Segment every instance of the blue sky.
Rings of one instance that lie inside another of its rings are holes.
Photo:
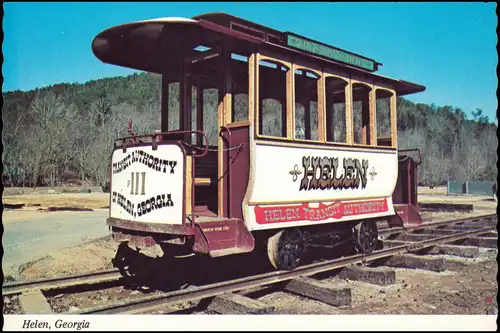
[[[379,69],[380,74],[425,85],[427,91],[406,97],[414,102],[433,103],[439,106],[450,105],[462,108],[470,117],[472,111],[479,107],[492,120],[496,119],[497,99],[496,95],[497,83],[496,67],[498,59],[496,49],[497,37],[495,32],[497,21],[495,3],[274,3],[129,3],[4,3],[3,40],[3,91],[28,90],[58,83],[80,83],[99,78],[132,74],[132,70],[101,63],[91,52],[91,40],[101,31],[112,26],[134,21],[169,16],[190,17],[208,12],[223,11],[283,31],[291,31],[374,59],[385,64]]]

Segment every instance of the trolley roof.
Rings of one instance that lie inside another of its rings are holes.
[[[250,53],[261,50],[268,50],[279,56],[298,59],[305,59],[323,68],[333,68],[364,77],[368,80],[374,79],[392,85],[399,96],[424,91],[425,86],[401,80],[394,79],[374,73],[382,64],[370,58],[344,50],[289,32],[283,32],[242,19],[225,13],[209,13],[194,17],[190,19],[184,18],[170,17],[134,22],[113,27],[102,32],[95,37],[92,43],[92,49],[95,56],[103,62],[144,71],[160,73],[167,72],[170,64],[191,54],[196,54],[201,51],[194,50],[199,46],[213,47],[230,41],[232,45]]]

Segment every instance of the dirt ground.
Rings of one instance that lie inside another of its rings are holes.
[[[51,194],[47,193],[43,194],[27,194],[7,196],[3,196],[3,203],[8,204],[25,204],[26,206],[17,211],[37,211],[41,208],[54,207],[77,207],[95,209],[100,209],[109,206],[109,201],[110,197],[109,193],[104,193],[57,193]]]
[[[47,187],[38,187],[34,189],[29,187],[9,187],[11,186],[4,187],[3,196],[25,195],[43,195],[56,193],[80,193],[82,189],[82,186],[74,185],[67,185],[69,186]],[[101,188],[96,186],[85,186],[84,188],[89,190],[93,193],[102,193]]]
[[[275,307],[277,314],[464,314],[498,314],[498,306],[497,301],[498,285],[496,277],[498,269],[496,260],[497,249],[484,250],[481,258],[471,259],[464,259],[450,256],[446,256],[449,260],[453,260],[456,264],[450,269],[440,273],[430,271],[396,268],[396,283],[388,286],[378,286],[356,281],[344,281],[334,277],[324,280],[335,285],[350,287],[352,302],[351,306],[335,307],[323,303],[285,292],[272,293],[259,299],[264,302]]]
[[[62,251],[54,252],[37,260],[20,265],[16,271],[6,276],[6,281],[11,280],[28,280],[40,278],[58,277],[56,276],[89,273],[112,268],[111,260],[114,256],[116,252],[116,245],[110,235],[96,240],[92,240],[82,244]]]
[[[92,272],[104,270],[112,268],[111,259],[115,254],[116,249],[115,245],[110,236],[107,236],[96,240],[91,241],[75,247],[72,247],[66,250],[51,254],[34,262],[28,263],[20,267],[21,278],[28,280],[41,277],[52,277],[64,275],[69,275],[80,274],[84,272]]]

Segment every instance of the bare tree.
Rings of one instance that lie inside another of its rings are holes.
[[[21,156],[24,148],[24,142],[23,137],[28,128],[27,124],[25,122],[27,118],[29,105],[24,105],[18,110],[16,117],[8,116],[6,113],[7,110],[3,110],[2,117],[4,124],[2,135],[3,150],[2,154],[2,158],[4,166],[4,170],[9,176],[12,185],[21,183],[23,187],[26,176],[26,171],[23,167]]]
[[[448,159],[440,148],[439,150],[439,144],[434,142],[430,142],[422,152],[424,157],[421,166],[421,170],[420,174],[422,183],[431,184],[441,185],[446,182],[449,178],[449,173],[452,162],[449,158]]]
[[[488,165],[485,157],[486,153],[486,146],[474,138],[470,138],[466,143],[464,149],[464,153],[465,157],[462,162],[464,166],[466,179],[470,181],[477,181],[479,177],[478,177],[482,172]]]
[[[62,99],[51,92],[44,94],[40,93],[36,96],[31,106],[31,111],[37,121],[40,131],[36,144],[38,149],[43,152],[42,164],[44,173],[48,174],[51,186],[55,186],[56,177],[58,168],[61,164],[61,151],[63,138],[67,133],[65,124],[66,108]]]
[[[22,149],[19,155],[19,160],[21,161],[24,171],[31,181],[31,184],[35,190],[38,184],[39,178],[42,171],[42,167],[44,156],[44,152],[37,144],[42,138],[43,134],[41,128],[37,125],[30,128],[21,139],[21,145]]]
[[[91,174],[99,185],[103,186],[108,182],[109,176],[109,168],[115,141],[120,138],[128,136],[127,129],[128,120],[132,120],[133,130],[139,134],[152,133],[154,129],[159,129],[159,106],[153,102],[145,106],[143,112],[137,112],[135,108],[128,104],[124,103],[112,107],[105,121],[92,126],[88,135],[90,139],[83,141],[86,143],[80,145],[78,155],[81,162],[87,172]]]
[[[398,147],[401,149],[408,149],[415,148],[424,149],[426,143],[426,139],[423,131],[417,128],[413,128],[408,130],[398,133]]]

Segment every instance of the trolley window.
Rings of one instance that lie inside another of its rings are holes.
[[[271,61],[267,60],[259,60],[258,66],[259,76],[259,86],[258,90],[259,106],[259,135],[286,138],[287,136],[287,85],[287,74],[290,69],[278,62]]]
[[[190,73],[190,82],[193,86],[190,100],[192,107],[192,112],[191,121],[192,129],[203,130],[208,138],[209,145],[217,145],[218,139],[218,109],[223,97],[221,93],[220,86],[219,60],[216,56],[193,63]],[[200,136],[195,136],[199,139],[198,144],[203,144],[203,138]]]
[[[372,88],[367,85],[360,83],[355,83],[352,85],[353,105],[353,123],[354,135],[353,140],[354,144],[370,145],[370,131],[370,95]]]
[[[376,89],[375,94],[376,101],[376,105],[377,145],[380,146],[392,146],[391,129],[391,115],[393,111],[391,109],[391,99],[393,95],[392,92],[382,89]]]
[[[326,138],[327,142],[346,143],[346,112],[348,111],[346,108],[346,89],[348,89],[348,82],[342,79],[335,77],[326,77],[325,80],[326,108]]]
[[[218,111],[218,105],[220,102],[221,97],[220,94],[219,89],[213,88],[208,89],[204,89],[202,96],[202,107],[203,130],[208,138],[209,145],[217,145],[218,139],[218,121],[217,117]]]
[[[295,121],[295,139],[310,140],[319,140],[318,107],[318,81],[320,77],[315,73],[302,69],[296,69],[294,72],[294,81],[295,93],[294,91],[295,100],[294,104],[295,108],[295,113],[294,117]]]
[[[180,116],[180,85],[179,81],[175,82],[170,82],[166,81],[168,92],[168,105],[167,109],[168,117],[168,121],[167,128],[163,129],[165,131],[174,131],[180,129],[180,120],[179,122]]]
[[[248,84],[249,80],[248,71],[248,58],[249,57],[233,53],[231,55],[232,81],[232,117],[231,122],[248,121],[248,103],[249,99],[248,94]]]

